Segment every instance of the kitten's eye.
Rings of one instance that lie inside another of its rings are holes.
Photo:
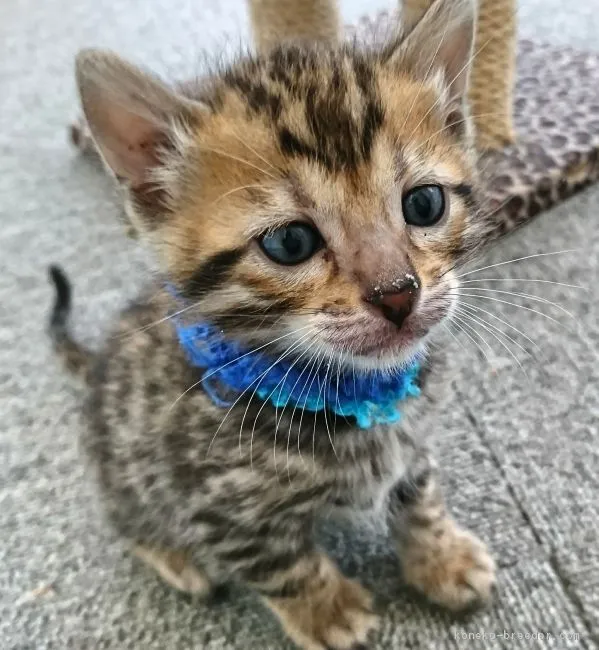
[[[296,265],[310,258],[322,245],[322,239],[319,233],[314,227],[302,222],[294,222],[277,229],[262,236],[259,242],[262,249],[268,257],[279,264],[288,265]]]
[[[422,185],[412,189],[403,197],[402,202],[403,213],[405,221],[410,225],[421,227],[430,227],[437,223],[443,216],[445,212],[445,196],[443,188],[437,185]]]

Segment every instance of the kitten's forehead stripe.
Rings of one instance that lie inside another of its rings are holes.
[[[383,121],[383,112],[374,81],[376,76],[373,62],[356,53],[339,58],[328,52],[314,52],[292,47],[275,51],[261,69],[256,62],[226,74],[224,78],[226,84],[240,93],[252,113],[258,114],[264,111],[273,122],[282,152],[289,156],[306,158],[317,162],[330,172],[353,171],[362,163],[368,162],[374,138]],[[291,103],[297,103],[296,109],[292,110]]]
[[[276,90],[267,87],[260,77],[255,79],[249,78],[237,71],[230,70],[226,74],[224,78],[227,84],[231,87],[236,89],[242,94],[250,109],[255,113],[267,110],[273,120],[278,120],[282,109],[282,100],[280,94]]]

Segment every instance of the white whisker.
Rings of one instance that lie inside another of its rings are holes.
[[[501,338],[484,324],[486,321],[478,317],[463,311],[461,313],[470,317],[470,319],[481,326],[493,336],[508,352],[514,359],[530,383],[530,379],[518,357]],[[519,344],[512,338],[494,326],[489,324],[496,329],[501,335],[505,337],[525,352],[529,352]]]
[[[114,339],[120,339],[130,337],[134,335],[148,330],[160,324],[168,321],[186,312],[196,306],[198,303],[194,303],[183,308],[177,311],[167,315],[149,324],[142,327],[118,334],[112,337]]]
[[[206,457],[210,452],[212,446],[216,438],[224,423],[237,404],[240,402],[243,397],[253,386],[255,382],[260,380],[266,375],[266,371],[258,376],[247,388],[243,390],[237,398],[233,402],[218,426],[208,446]],[[241,453],[241,440],[240,442],[240,455]]]
[[[231,195],[235,193],[247,189],[260,188],[264,186],[257,184],[249,184],[247,185],[239,186],[232,189],[222,194],[216,199],[211,202],[211,206],[215,205],[226,197]]]
[[[467,284],[489,282],[523,282],[544,283],[568,288],[579,289],[585,291],[589,290],[587,287],[548,280],[532,278],[513,278],[481,278],[462,281],[461,284]]]
[[[335,397],[336,407],[335,416],[333,428],[333,440],[336,440],[336,427],[338,415],[338,411],[340,411],[339,394],[339,390],[340,378],[342,370],[342,367],[344,367],[344,361],[345,351],[342,349],[337,359],[336,391],[336,399]]]
[[[260,154],[244,140],[239,136],[235,133],[232,133],[233,136],[251,152],[263,162],[271,168],[274,172],[278,172],[275,166]]]
[[[303,339],[298,340],[293,343],[271,364],[261,376],[253,391],[253,392],[247,404],[241,421],[239,433],[239,445],[240,455],[242,455],[242,449],[241,447],[244,422],[253,399],[261,383],[263,377],[268,374],[268,372],[301,345]],[[253,436],[255,425],[252,431],[250,443],[250,466],[253,470],[253,460],[252,456],[253,448]],[[264,400],[259,410],[261,411],[266,403]]]
[[[332,449],[335,456],[339,461],[337,454],[331,434],[328,422],[326,401],[327,385],[328,378],[333,362],[334,361],[329,360],[323,383],[323,411],[327,432]],[[315,416],[314,423],[314,427],[313,436],[315,436],[315,431],[317,419]]]
[[[193,384],[183,393],[173,403],[170,407],[171,410],[178,402],[181,399],[190,391],[219,371],[230,365],[251,354],[261,350],[273,344],[282,339],[295,334],[306,329],[310,326],[305,326],[281,336],[247,352],[224,364],[207,374],[202,376],[198,381]]]
[[[576,320],[573,314],[557,303],[541,297],[532,294],[487,288],[473,287],[469,287],[467,291],[475,291],[505,295],[524,298],[550,305],[560,310],[572,319]]]
[[[471,336],[468,330],[472,331],[479,339],[483,341],[493,355],[493,349],[483,336],[462,317],[454,313],[452,317],[453,324],[469,338],[479,350],[489,365],[491,365],[491,360],[489,355],[473,336]]]
[[[295,404],[291,415],[287,438],[286,458],[287,460],[286,464],[289,484],[291,485],[290,471],[289,466],[289,452],[293,420],[299,403],[310,376],[312,368],[313,368],[318,356],[319,351],[322,346],[319,346],[310,357],[306,365],[300,373],[292,389],[294,390],[306,370],[310,368],[304,387],[301,391]],[[298,452],[299,458],[303,461],[299,445],[299,434],[298,436]]]
[[[312,380],[308,389],[307,394],[308,395],[313,384],[316,379],[324,361],[326,357],[323,355],[317,367]],[[313,474],[316,470],[315,455],[315,425],[313,428],[312,444],[313,458]],[[298,446],[299,444],[299,435],[300,435],[303,418],[306,410],[306,404],[304,404],[300,418],[298,429]],[[316,421],[316,411],[314,415]],[[320,389],[319,391],[319,397],[320,395]]]
[[[222,426],[229,415],[245,394],[251,389],[255,382],[261,379],[265,373],[262,373],[259,377],[254,380],[233,402],[215,432],[208,446],[207,455],[208,455],[213,444]],[[203,377],[189,388],[177,399],[175,403],[188,392],[207,378],[219,370],[217,369],[205,377]],[[309,326],[306,326],[289,333],[285,336],[291,335],[306,329]],[[224,365],[228,365],[236,361],[250,353],[246,353]],[[280,337],[271,342],[272,343],[285,337]]]
[[[273,447],[273,461],[278,481],[278,470],[276,460],[276,447],[278,431],[280,425],[287,407],[288,403],[283,406],[283,408],[279,416],[278,413],[278,406],[275,410],[275,421],[276,419]],[[299,356],[290,367],[283,380],[285,380],[292,368],[311,350],[308,346]],[[290,392],[292,394],[301,376],[301,372],[300,375],[294,384]]]
[[[357,399],[356,378],[355,356],[355,354],[356,353],[352,352],[352,368],[353,384],[354,402],[357,409]]]
[[[455,325],[455,323],[451,323],[451,321],[443,321],[444,326],[447,331],[465,353],[469,355],[472,352],[466,348],[466,347],[454,333],[450,328],[449,325],[450,323],[454,325]]]
[[[468,302],[462,300],[459,302],[460,306],[469,308],[478,312],[484,313],[494,319],[511,328],[528,341],[534,346],[537,351],[542,352],[538,344],[531,338],[512,324],[507,321],[502,319],[491,312],[487,310]]]
[[[214,153],[222,156],[236,161],[246,165],[259,171],[274,180],[279,180],[274,175],[262,168],[254,164],[247,160],[221,150],[213,148],[201,146],[201,150],[210,153]]]
[[[470,308],[463,304],[458,307],[462,316],[471,318],[474,322],[479,324],[487,331],[497,338],[497,332],[512,343],[526,354],[532,356],[530,352],[521,344],[498,327],[477,314]]]
[[[464,293],[457,294],[452,294],[458,297],[465,297],[481,299],[510,305],[540,315],[573,333],[572,330],[558,320],[538,310],[516,303],[485,295]]]
[[[501,262],[476,269],[469,271],[457,276],[457,278],[460,278],[489,269],[517,262],[535,258],[557,255],[575,252],[579,252],[579,249],[563,249],[565,250],[545,253],[538,253],[514,259]]]

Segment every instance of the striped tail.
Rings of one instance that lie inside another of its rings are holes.
[[[94,356],[92,352],[75,341],[71,335],[69,325],[72,301],[72,292],[71,285],[64,271],[55,264],[49,267],[49,277],[55,288],[55,299],[49,323],[49,332],[53,342],[55,350],[69,371],[84,378]]]

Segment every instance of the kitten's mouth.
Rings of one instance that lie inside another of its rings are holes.
[[[324,343],[329,346],[332,352],[343,355],[349,355],[353,361],[365,366],[401,363],[411,360],[422,348],[431,331],[448,316],[451,310],[451,301],[444,298],[437,301],[433,301],[422,310],[416,310],[398,327],[385,320],[365,314],[350,320],[331,322],[323,325],[320,331]]]
[[[399,329],[391,325],[382,324],[374,327],[372,322],[369,320],[364,322],[358,322],[353,325],[343,325],[323,329],[322,336],[328,344],[354,355],[369,357],[377,357],[387,353],[401,352],[404,348],[411,348],[427,335],[429,328],[415,327],[408,321]]]

